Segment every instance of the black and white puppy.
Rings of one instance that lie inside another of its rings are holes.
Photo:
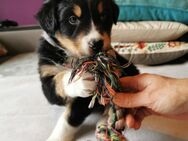
[[[37,18],[41,26],[44,31],[39,48],[39,70],[43,91],[46,97],[51,104],[63,105],[67,108],[60,118],[54,130],[48,140],[49,141],[73,141],[74,135],[84,120],[93,110],[99,106],[99,104],[95,104],[94,108],[90,109],[88,108],[91,98],[91,91],[94,91],[96,87],[96,81],[87,78],[93,77],[91,73],[86,72],[80,78],[68,83],[72,70],[70,65],[73,58],[78,58],[87,55],[92,55],[100,51],[104,51],[109,49],[111,41],[110,37],[112,25],[117,22],[119,10],[113,0],[48,0],[43,5],[37,15]],[[138,74],[137,69],[132,65],[125,69],[128,75],[134,75]],[[117,55],[117,59],[123,64],[128,62]]]

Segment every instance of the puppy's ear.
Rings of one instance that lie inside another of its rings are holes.
[[[43,6],[37,14],[36,17],[39,22],[40,25],[42,29],[46,31],[48,34],[53,35],[54,35],[57,28],[57,21],[55,9],[55,5],[51,2],[49,2],[43,5]]]
[[[113,20],[114,24],[116,24],[118,19],[119,13],[119,8],[117,4],[116,5],[114,1],[112,1],[112,5],[113,15]]]

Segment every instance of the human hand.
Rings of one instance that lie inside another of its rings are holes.
[[[119,94],[117,91],[113,99],[113,102],[117,105],[121,107],[128,108],[134,108],[136,109],[135,113],[132,112],[125,117],[125,122],[129,128],[133,128],[138,129],[141,125],[142,120],[147,116],[151,115],[152,114],[159,115],[172,118],[181,119],[188,119],[188,79],[178,79],[166,77],[158,75],[148,74],[141,74],[136,76],[130,77],[125,77],[120,79],[120,83],[125,90],[130,90],[127,92],[120,92]]]

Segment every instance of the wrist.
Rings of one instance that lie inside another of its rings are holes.
[[[188,80],[187,78],[185,79],[176,79],[176,91],[178,95],[178,98],[181,102],[182,100],[182,103],[180,107],[181,109],[181,114],[188,114]]]

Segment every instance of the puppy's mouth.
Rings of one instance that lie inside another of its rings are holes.
[[[89,53],[93,55],[94,54],[96,54],[102,51],[103,51],[104,41],[102,40],[92,40],[94,41],[90,41],[88,44],[89,49]]]
[[[92,40],[88,43],[88,47],[87,47],[89,51],[89,54],[94,55],[100,52],[104,52],[108,51],[111,47],[111,40],[110,35],[109,37],[106,33],[104,36],[101,37],[103,38]]]
[[[83,56],[94,55],[100,52],[102,52],[108,50],[110,47],[110,36],[107,36],[107,35],[101,38],[93,38],[89,40],[88,39],[83,37],[84,36],[79,36],[78,38],[74,39],[74,40],[65,36],[62,36],[61,33],[57,32],[56,34],[56,38],[59,42],[62,48],[65,48],[71,55],[79,57]]]

